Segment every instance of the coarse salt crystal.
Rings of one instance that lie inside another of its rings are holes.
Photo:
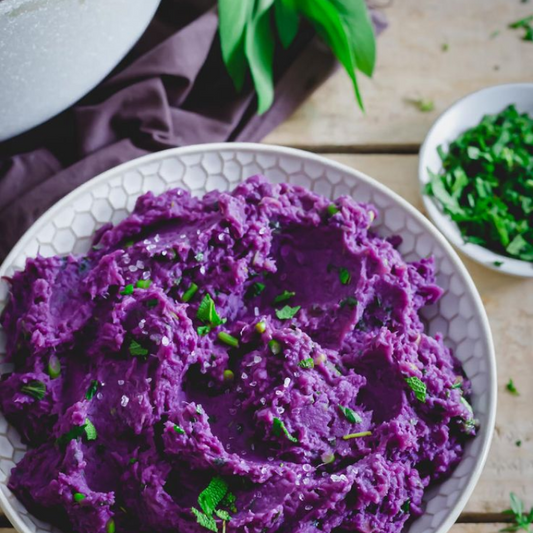
[[[250,382],[250,387],[254,387],[257,386],[257,382],[255,381]]]
[[[146,321],[145,319],[141,319],[139,323],[139,328],[142,329],[144,328]]]
[[[128,254],[124,254],[123,257],[123,262],[126,266],[127,265],[129,264],[131,260]]]
[[[284,393],[280,390],[276,390],[275,393],[277,396],[281,397],[283,394]]]
[[[259,309],[258,307],[254,307],[254,314],[256,317],[259,316]]]
[[[98,400],[101,400],[103,397],[102,393],[100,392],[98,392],[96,396]]]
[[[286,410],[282,407],[277,407],[276,409],[278,414],[280,414],[280,415],[284,413],[285,411]]]
[[[167,251],[165,250],[164,249],[161,253],[162,256],[166,256],[167,255]]]
[[[290,378],[286,377],[288,378],[285,378],[284,383],[284,387],[287,388],[288,388],[291,382]]]
[[[304,501],[304,497],[303,493],[300,493],[298,496],[298,497],[300,501]]]
[[[164,346],[168,346],[170,342],[171,341],[167,338],[169,337],[163,336],[161,340],[162,345]]]
[[[241,377],[243,380],[247,380],[248,379],[248,375],[247,374],[243,372],[241,376]]]
[[[133,265],[130,265],[128,268],[130,272],[136,272],[138,270],[137,266]]]
[[[143,400],[143,396],[142,395],[138,395],[137,398],[139,404],[141,404]]]
[[[137,268],[140,269],[144,269],[144,263],[140,260],[139,259],[136,263]]]
[[[257,364],[261,362],[262,361],[262,357],[258,355],[255,355],[253,360],[254,364]]]
[[[152,378],[147,378],[146,381],[147,383],[151,383],[152,382]]]
[[[154,238],[154,242],[158,243],[160,241],[160,237],[159,234],[156,234]]]
[[[150,271],[148,270],[143,272],[142,277],[144,280],[148,279],[150,276]]]
[[[123,395],[121,398],[121,405],[122,407],[126,407],[127,406],[129,402],[129,398],[127,396]]]
[[[118,380],[118,382],[117,382],[119,386],[123,386],[124,384],[124,380]]]

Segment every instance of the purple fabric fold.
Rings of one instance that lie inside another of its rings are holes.
[[[121,163],[149,153],[173,147],[200,143],[230,141],[258,141],[282,121],[323,81],[334,71],[337,65],[329,50],[316,38],[310,28],[303,28],[290,50],[276,52],[275,101],[271,109],[260,117],[256,115],[256,101],[250,79],[240,93],[236,92],[222,62],[217,31],[218,22],[214,0],[163,0],[157,14],[140,41],[109,77],[74,106],[41,126],[0,145],[0,262],[23,233],[39,216],[64,195],[91,178]],[[379,29],[381,22],[376,20]]]

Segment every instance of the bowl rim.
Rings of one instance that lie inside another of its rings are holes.
[[[528,82],[501,84],[485,87],[465,95],[448,106],[436,119],[427,133],[421,146],[419,152],[418,177],[420,186],[420,193],[426,210],[430,219],[452,244],[472,260],[494,271],[518,277],[533,277],[533,262],[524,261],[500,254],[480,245],[465,242],[462,237],[460,231],[455,222],[441,210],[440,205],[431,197],[424,192],[424,187],[429,181],[428,169],[426,161],[429,157],[429,153],[435,149],[430,146],[433,136],[441,126],[442,122],[449,114],[473,100],[477,99],[480,95],[490,93],[509,93],[518,89],[531,90],[533,103],[533,83]],[[495,263],[501,262],[501,266],[496,266]],[[488,109],[486,114],[492,113]]]
[[[487,372],[489,379],[487,391],[488,395],[487,423],[477,438],[482,439],[482,445],[466,482],[460,490],[458,499],[434,533],[447,533],[459,516],[471,496],[483,470],[492,441],[495,426],[497,399],[497,371],[494,345],[489,321],[479,293],[466,267],[455,250],[440,231],[417,209],[393,190],[362,172],[342,163],[307,151],[283,146],[255,143],[223,143],[198,144],[169,149],[139,157],[112,168],[94,177],[72,191],[53,205],[30,226],[12,249],[0,266],[0,276],[5,275],[5,271],[27,244],[36,228],[42,225],[67,206],[79,195],[98,185],[108,181],[116,174],[123,174],[129,170],[160,160],[175,156],[181,157],[198,153],[214,152],[218,153],[222,150],[230,150],[236,152],[248,152],[290,156],[303,160],[311,160],[334,169],[370,186],[392,199],[418,222],[443,248],[455,270],[459,274],[471,296],[475,311],[479,317],[481,328],[480,336],[485,338],[487,349],[486,360],[488,365]],[[17,531],[21,533],[30,533],[20,515],[7,499],[3,491],[0,491],[0,506]]]

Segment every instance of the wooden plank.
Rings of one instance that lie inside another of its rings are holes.
[[[266,142],[307,148],[317,151],[393,151],[416,151],[435,118],[453,102],[472,91],[491,85],[531,80],[533,76],[533,43],[521,41],[521,32],[508,29],[508,24],[533,12],[531,5],[517,0],[403,0],[390,2],[390,7],[383,9],[390,22],[389,28],[378,38],[378,60],[373,81],[361,76],[361,84],[367,112],[364,116],[356,107],[350,82],[346,74],[340,71],[315,92],[293,115],[266,138]],[[424,114],[407,101],[410,97],[434,100],[436,110]],[[448,51],[441,50],[443,43],[448,45]],[[500,32],[495,38],[490,36],[495,30]]]
[[[510,277],[487,269],[461,256],[479,290],[489,317],[494,338],[499,374],[499,391],[496,431],[488,461],[477,487],[465,510],[468,513],[497,513],[509,507],[509,494],[512,490],[526,500],[527,508],[533,504],[533,418],[530,413],[533,402],[533,302],[533,281]],[[333,159],[358,169],[377,179],[398,193],[421,210],[422,204],[418,189],[417,173],[418,157],[411,155],[328,155]],[[507,392],[505,386],[509,378],[513,379],[520,393],[518,398]],[[518,440],[522,441],[520,448],[515,445]]]

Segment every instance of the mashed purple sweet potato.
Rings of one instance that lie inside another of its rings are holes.
[[[11,296],[1,321],[7,335],[7,354],[16,369],[0,382],[0,407],[31,448],[12,471],[9,487],[34,514],[67,530],[84,533],[319,532],[399,532],[410,517],[420,515],[424,488],[447,475],[460,459],[466,440],[475,434],[475,422],[468,402],[469,384],[442,338],[427,336],[418,310],[440,298],[432,258],[407,264],[396,249],[399,239],[384,239],[369,230],[377,210],[345,196],[332,203],[304,188],[269,184],[263,177],[250,178],[231,193],[211,192],[199,200],[178,188],[156,197],[149,193],[138,199],[134,213],[115,227],[105,226],[97,235],[88,255],[32,259],[11,281]]]

